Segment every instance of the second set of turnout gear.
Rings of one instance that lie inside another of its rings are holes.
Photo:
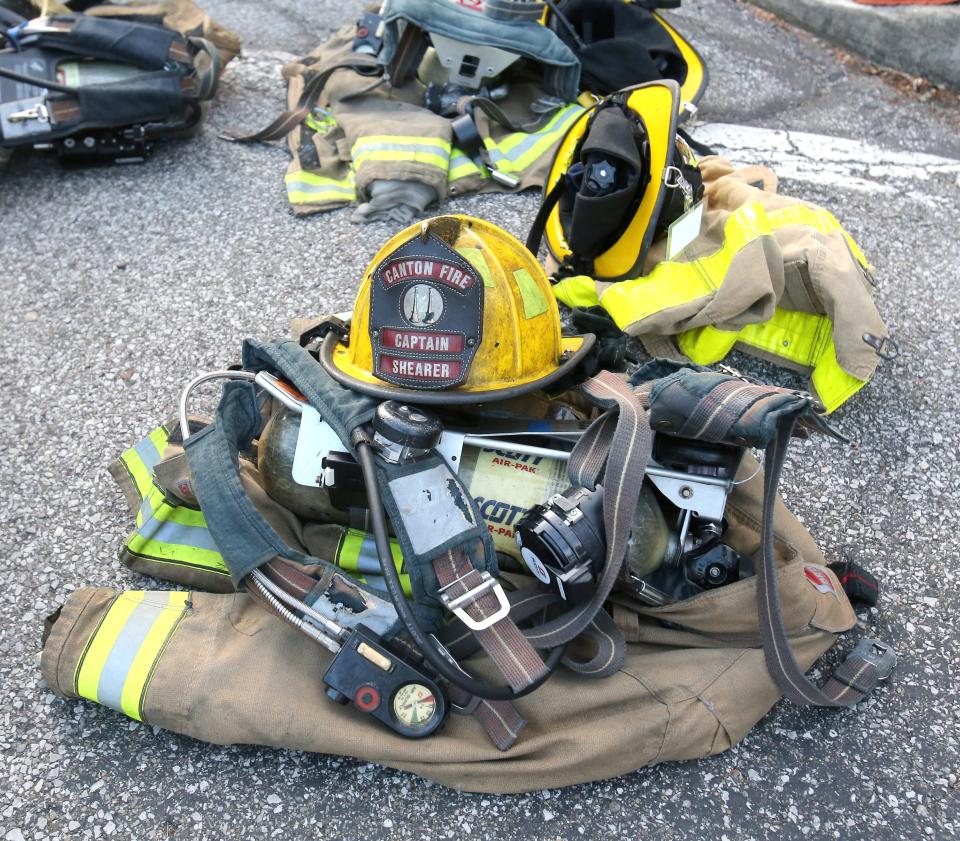
[[[841,223],[826,209],[779,193],[776,174],[760,165],[737,169],[721,157],[707,156],[698,161],[703,187],[703,203],[674,225],[672,235],[654,237],[640,260],[625,277],[621,272],[638,252],[642,227],[594,260],[594,271],[564,271],[573,262],[563,248],[578,231],[564,231],[559,210],[554,210],[546,229],[551,254],[566,262],[556,274],[554,292],[559,301],[578,310],[602,307],[623,333],[640,338],[652,355],[686,359],[702,365],[715,364],[736,348],[808,375],[811,390],[830,413],[865,386],[881,361],[896,357],[898,349],[874,302],[875,277],[865,255]],[[628,257],[615,265],[610,259],[620,254]],[[566,169],[559,154],[557,168]],[[585,236],[593,229],[588,220]]]
[[[510,190],[542,186],[548,153],[581,108],[578,103],[579,60],[552,30],[539,24],[540,4],[502,0],[476,8],[444,0],[388,0],[377,13],[366,13],[355,27],[345,27],[307,56],[286,66],[289,109],[259,132],[229,135],[228,139],[245,142],[287,139],[294,157],[286,178],[288,199],[296,213],[310,213],[357,202],[357,221],[386,218],[407,223],[426,207],[447,197],[484,190]]]
[[[217,88],[222,67],[239,49],[239,38],[220,28],[188,0],[169,0],[153,7],[99,6],[83,13],[67,11],[29,19],[7,12],[0,20],[0,148],[8,150],[23,147],[53,148],[62,162],[80,164],[143,160],[157,140],[189,134],[197,129]]]
[[[529,719],[533,739],[543,739],[541,701],[525,706],[524,697],[550,688],[560,667],[597,688],[578,687],[575,693],[604,707],[607,679],[616,684],[646,621],[657,645],[689,638],[710,610],[710,593],[749,594],[759,605],[758,631],[771,684],[797,702],[847,707],[868,692],[893,669],[894,654],[880,642],[864,640],[822,690],[804,675],[809,656],[796,657],[796,617],[782,609],[774,528],[777,480],[790,436],[828,430],[809,396],[659,361],[626,378],[604,372],[582,383],[570,414],[593,406],[588,422],[537,423],[520,408],[590,345],[585,336],[562,339],[556,306],[530,306],[549,294],[547,278],[518,241],[471,217],[441,217],[409,228],[386,244],[367,270],[350,323],[329,319],[294,342],[244,342],[242,369],[200,375],[185,388],[172,451],[168,428],[124,456],[115,473],[143,501],[154,484],[171,510],[159,522],[174,525],[151,547],[160,562],[178,540],[181,564],[168,564],[164,577],[194,577],[188,543],[210,541],[239,594],[227,621],[236,629],[253,627],[243,599],[251,598],[279,616],[315,648],[322,669],[310,669],[319,690],[361,718],[348,718],[313,707],[305,718],[363,725],[368,716],[401,739],[376,759],[407,768],[402,741],[430,737],[424,757],[469,737],[449,714],[474,715],[505,760]],[[133,593],[107,600],[105,593],[81,591],[50,624],[43,670],[55,692],[104,702],[138,719],[171,723],[177,681],[163,660],[222,613],[204,595]],[[491,531],[461,467],[486,442],[520,465],[519,456],[538,452],[566,465],[566,486],[527,506],[512,535],[526,576],[504,576]],[[377,575],[357,577],[314,553],[311,527],[270,494],[285,466],[266,467],[280,451],[292,482],[325,496],[313,517],[335,508],[367,545],[378,565]],[[849,607],[831,571],[786,561],[790,585],[782,592],[823,600],[819,627],[850,627]],[[731,496],[758,471],[745,449],[766,447],[766,475],[752,518],[754,537],[745,541]],[[190,421],[191,394],[205,382],[228,379],[213,422]],[[570,773],[581,761],[579,749],[546,762],[553,785],[596,776],[596,771]],[[473,437],[459,432],[454,414],[463,407],[480,418],[499,418],[505,425]],[[252,661],[276,677],[299,647],[288,639],[281,655],[268,634],[259,638],[277,662]],[[270,431],[286,411],[300,416],[294,454]],[[229,720],[213,729],[199,717],[190,733],[224,742],[235,738]],[[439,778],[489,790],[517,789],[517,781],[494,783],[440,771]],[[235,665],[250,655],[244,631],[223,637]],[[677,751],[670,755],[695,755],[718,749],[714,739]],[[279,743],[313,747],[287,726]],[[153,498],[138,520],[141,531],[159,506]],[[768,689],[752,709],[766,709],[777,694]],[[227,688],[212,684],[208,706]],[[133,654],[125,672],[116,650]],[[54,661],[72,669],[72,684]]]

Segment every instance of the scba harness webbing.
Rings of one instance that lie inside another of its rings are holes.
[[[269,675],[295,666],[308,689],[376,720],[406,739],[436,734],[452,713],[475,716],[498,751],[510,750],[527,718],[542,723],[549,715],[522,698],[541,688],[550,706],[574,678],[550,680],[562,665],[577,678],[606,678],[576,692],[601,709],[637,653],[626,644],[681,636],[696,649],[752,639],[734,659],[753,657],[752,671],[767,669],[742,703],[770,698],[770,681],[798,703],[851,705],[891,672],[895,655],[881,643],[864,639],[822,690],[807,679],[796,658],[809,665],[805,644],[817,638],[817,610],[836,611],[831,633],[856,621],[831,572],[802,560],[820,558],[817,548],[773,542],[773,513],[783,456],[792,432],[830,431],[811,396],[659,360],[628,379],[605,371],[551,401],[534,394],[589,343],[586,336],[562,337],[557,309],[545,306],[549,283],[527,250],[503,232],[470,217],[443,217],[405,230],[387,243],[369,266],[348,324],[334,320],[282,342],[245,341],[240,369],[203,375],[188,383],[180,404],[181,453],[175,446],[154,466],[153,483],[176,512],[176,498],[199,505],[163,522],[197,529],[165,536],[214,546],[246,603],[252,599],[332,654],[321,675],[314,669],[314,648],[259,654]],[[513,532],[515,554],[499,558],[476,497],[470,446],[538,453],[565,467],[567,480],[522,498],[524,511]],[[329,542],[317,543],[285,525],[300,516],[269,493],[284,472],[301,493],[310,493],[321,525],[348,522],[361,530],[380,574],[363,581],[330,563]],[[762,504],[740,509],[732,501],[749,447],[767,448]],[[191,391],[208,380],[230,378],[212,423],[192,426],[187,412]],[[117,700],[118,678],[102,697],[143,719],[148,689],[130,676],[130,698]],[[66,691],[100,700],[98,660],[83,665],[84,680]],[[384,356],[449,367],[439,385],[434,370],[383,369]],[[563,416],[579,405],[576,422],[535,421],[544,403]],[[187,607],[159,628],[197,627]],[[88,642],[100,651],[115,643],[95,629]],[[728,700],[737,698],[744,674],[726,683]],[[285,412],[298,417],[296,441],[276,431],[292,428]],[[141,498],[149,483],[133,460]],[[785,604],[781,605],[778,563],[784,565]],[[143,662],[164,656],[149,646]],[[127,627],[118,613],[109,628]],[[462,725],[449,730],[471,741]]]
[[[385,564],[381,543],[387,531],[375,514],[382,495],[391,498],[388,507],[414,587],[414,620],[401,593],[390,592],[395,614],[382,596],[367,592],[364,602],[385,604],[387,616],[404,620],[389,627],[356,614],[351,620],[353,643],[341,645],[325,679],[332,695],[352,702],[405,736],[426,736],[442,724],[449,691],[459,711],[481,709],[491,722],[510,714],[515,726],[489,733],[502,750],[513,744],[522,719],[504,698],[482,698],[462,685],[492,695],[487,686],[468,677],[453,660],[482,646],[498,665],[517,696],[539,685],[557,667],[556,654],[543,663],[528,645],[565,654],[567,644],[593,625],[593,642],[612,633],[604,605],[617,582],[629,588],[624,569],[625,542],[630,533],[631,499],[635,506],[651,446],[651,424],[662,433],[705,442],[768,447],[768,473],[765,481],[763,562],[757,568],[762,640],[770,674],[782,692],[796,702],[838,706],[852,705],[890,673],[895,661],[888,646],[864,639],[821,691],[807,679],[793,657],[777,600],[777,573],[773,559],[772,512],[783,454],[794,427],[825,430],[808,397],[704,371],[678,370],[636,388],[607,372],[585,383],[584,395],[607,409],[581,437],[570,457],[570,477],[575,486],[596,487],[601,476],[606,491],[603,518],[609,549],[592,594],[572,607],[554,590],[505,595],[485,565],[476,515],[465,503],[457,516],[443,500],[468,501],[462,486],[425,440],[405,440],[375,420],[372,430],[357,422],[376,402],[337,411],[344,401],[328,399],[341,390],[297,343],[246,343],[245,366],[270,371],[324,399],[319,401],[334,427],[353,430],[341,443],[356,453],[364,470],[382,571],[388,582],[396,573],[392,553]],[[197,496],[208,515],[208,523],[236,577],[253,574],[239,547],[252,543],[240,524],[259,518],[249,510],[238,518],[222,475],[210,467],[215,445],[226,455],[217,425],[227,425],[242,391],[251,424],[235,443],[254,435],[262,417],[246,383],[227,388],[214,425],[186,440]],[[371,685],[355,674],[358,646],[387,658],[413,654],[396,672],[409,684],[427,688],[436,701],[430,719],[433,725],[411,731],[363,694]],[[325,605],[334,591],[321,578],[303,571],[303,561],[319,569],[324,562],[289,555],[281,544],[272,543],[263,549],[270,586],[266,601],[283,616],[285,607],[268,597],[283,592],[311,601],[312,609],[345,625],[343,603],[331,612]],[[585,676],[604,677],[617,670],[623,649],[614,644],[587,663],[563,662]],[[442,650],[460,679],[450,679],[430,668],[435,651]],[[424,526],[424,519],[445,520],[448,531],[412,538],[410,528]],[[520,630],[525,620],[559,604],[566,608],[557,618]],[[381,453],[392,445],[412,451],[412,459],[373,458],[374,445]],[[440,630],[435,605],[441,604],[460,620]],[[442,501],[409,514],[414,497]],[[428,418],[414,409],[413,420],[419,435]],[[439,491],[445,486],[456,491],[449,498]],[[276,562],[279,554],[296,563]],[[423,583],[431,570],[436,582]],[[376,418],[389,403],[375,407]],[[254,577],[252,590],[263,587]]]
[[[52,143],[62,160],[73,162],[142,158],[148,153],[153,140],[193,129],[203,117],[202,104],[215,95],[222,63],[218,48],[200,35],[185,36],[161,24],[79,14],[59,14],[20,22],[0,32],[0,43],[7,45],[0,53],[0,146],[11,147]]]

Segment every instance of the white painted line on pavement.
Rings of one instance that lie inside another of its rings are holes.
[[[712,147],[738,165],[751,164],[769,165],[779,177],[873,193],[908,195],[928,203],[932,198],[923,192],[905,191],[903,181],[924,182],[934,178],[951,177],[960,187],[960,160],[923,153],[885,149],[869,142],[803,132],[719,123],[704,123],[691,126],[691,133],[695,139]]]

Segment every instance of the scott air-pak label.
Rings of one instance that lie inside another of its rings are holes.
[[[421,389],[440,389],[458,385],[464,381],[482,336],[483,283],[476,269],[435,235],[417,236],[387,256],[375,270],[371,288],[370,335],[374,358],[374,375],[396,385]]]

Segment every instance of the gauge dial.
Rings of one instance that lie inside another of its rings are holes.
[[[409,683],[400,687],[393,698],[393,710],[396,717],[401,723],[411,728],[417,728],[426,726],[431,722],[437,711],[437,701],[432,691],[424,685],[417,683]]]

